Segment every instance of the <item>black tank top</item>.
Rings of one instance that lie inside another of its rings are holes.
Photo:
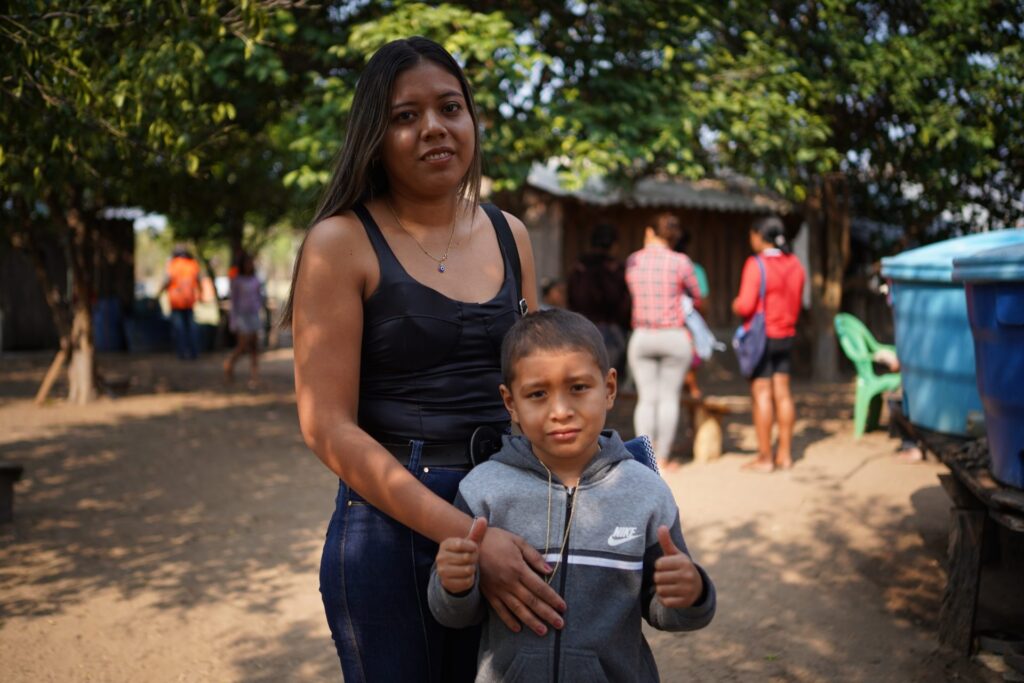
[[[500,396],[500,347],[505,334],[517,318],[517,294],[509,258],[499,231],[510,231],[508,224],[494,225],[504,266],[504,278],[496,297],[482,304],[456,301],[413,279],[400,264],[370,213],[360,204],[353,209],[362,222],[378,258],[381,279],[375,292],[364,303],[358,420],[361,427],[376,439],[390,442],[416,439],[431,442],[467,441],[474,428],[483,424],[508,425],[509,417]],[[449,271],[451,278],[459,274]]]

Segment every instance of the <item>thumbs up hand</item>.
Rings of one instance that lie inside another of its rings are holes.
[[[487,520],[481,516],[474,519],[467,536],[463,538],[456,537],[445,539],[440,545],[436,560],[437,573],[442,585],[447,592],[455,594],[468,592],[475,583],[479,557],[479,547],[487,530]]]
[[[703,591],[703,582],[700,574],[689,557],[673,543],[667,526],[662,525],[657,530],[658,539],[664,555],[655,562],[654,583],[659,601],[667,608],[686,608],[692,606]]]

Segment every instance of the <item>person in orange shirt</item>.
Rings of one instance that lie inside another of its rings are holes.
[[[172,335],[178,357],[184,360],[195,360],[198,356],[198,330],[194,321],[193,308],[200,295],[200,267],[197,261],[184,246],[179,245],[173,250],[171,259],[168,264],[166,278],[159,294],[167,290],[171,311]]]

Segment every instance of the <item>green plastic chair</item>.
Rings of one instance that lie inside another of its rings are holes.
[[[881,393],[889,391],[896,391],[901,385],[901,376],[899,372],[892,373],[876,374],[872,361],[874,354],[881,348],[895,353],[895,346],[879,343],[863,323],[853,315],[839,312],[834,319],[834,325],[840,345],[843,351],[856,368],[857,378],[854,416],[855,438],[859,438],[868,430],[877,427],[881,410]]]

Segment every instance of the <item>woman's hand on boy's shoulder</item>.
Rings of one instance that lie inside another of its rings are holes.
[[[654,584],[659,601],[667,608],[680,609],[691,607],[701,595],[704,587],[702,577],[691,559],[673,543],[667,526],[663,525],[658,528],[658,539],[664,555],[655,561]]]

